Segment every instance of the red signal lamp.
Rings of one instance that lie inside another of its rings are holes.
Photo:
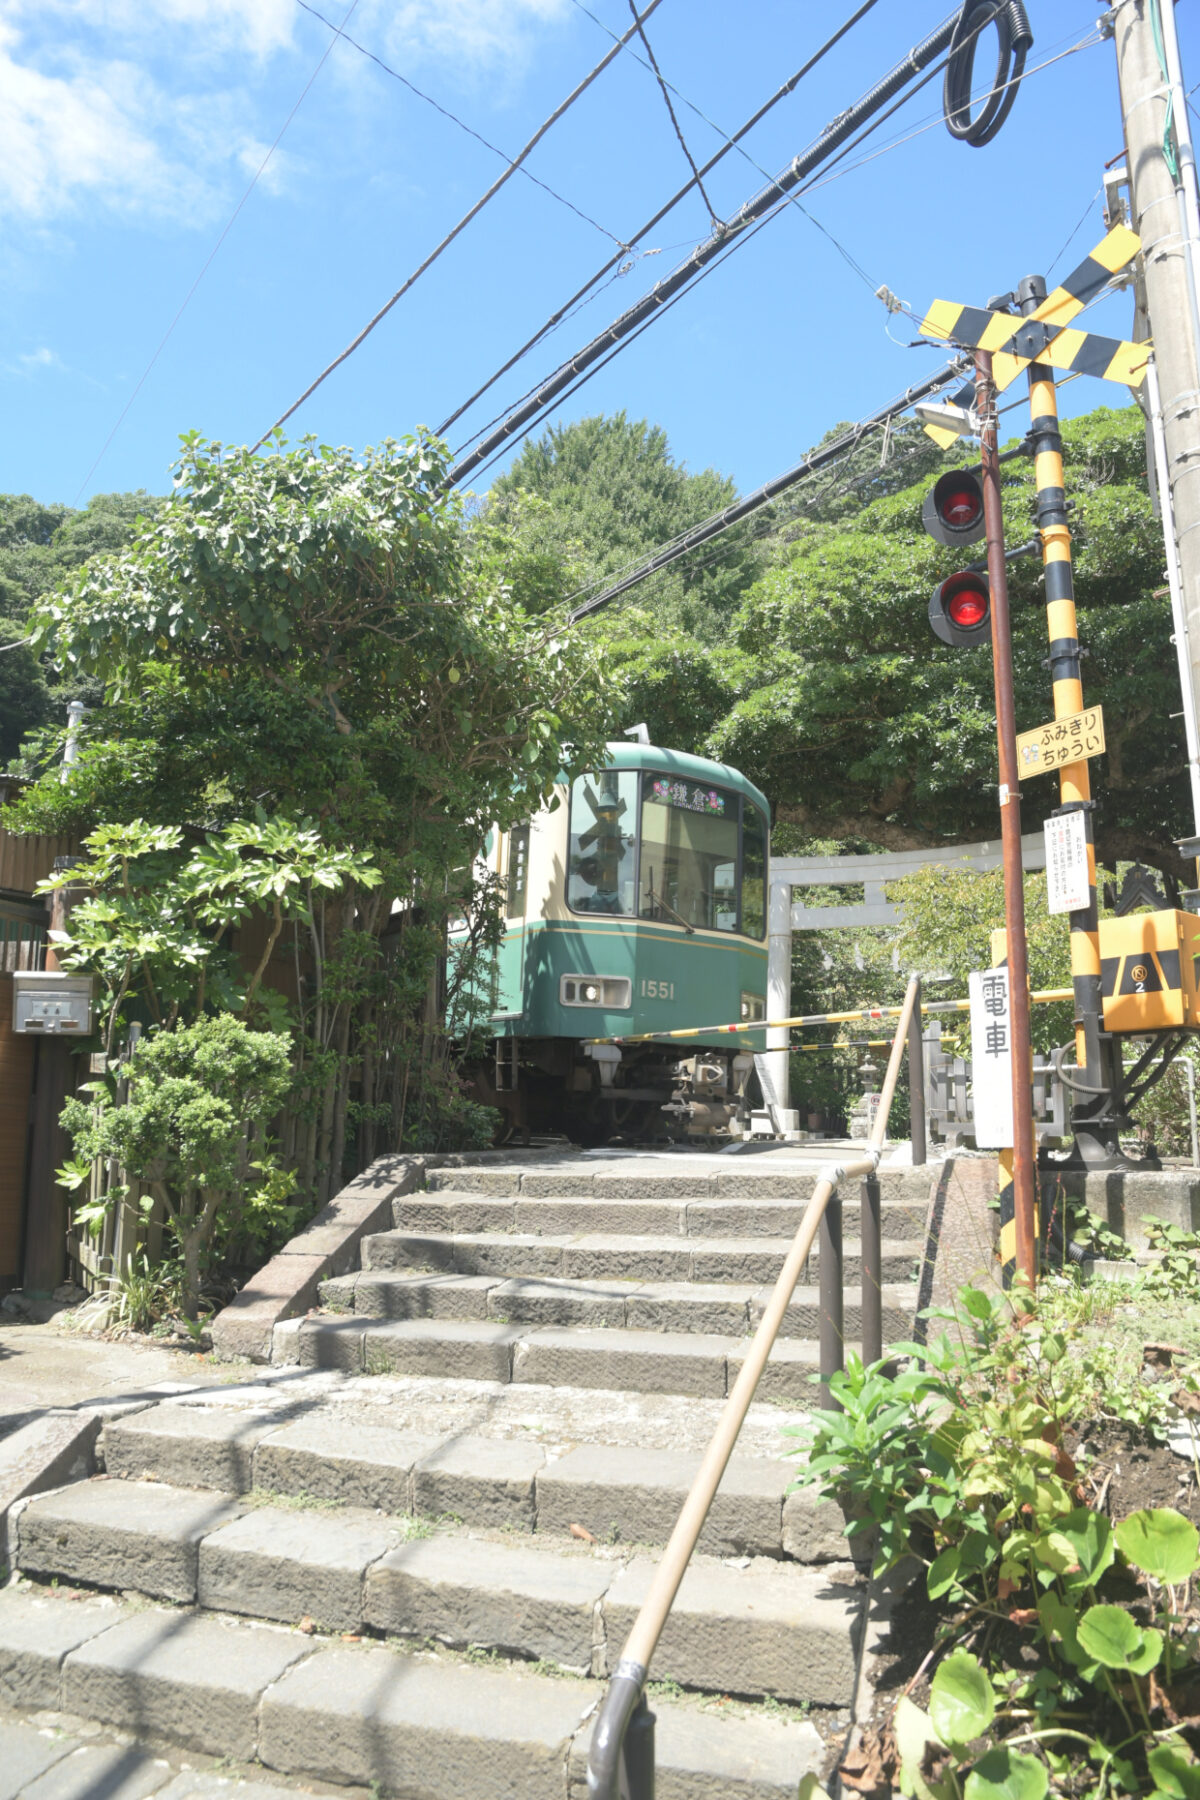
[[[933,590],[929,608],[929,620],[934,633],[942,642],[957,647],[973,647],[990,641],[990,591],[987,575],[974,571],[962,571],[946,579]]]
[[[982,484],[978,475],[969,469],[950,472],[940,477],[926,498],[922,510],[922,522],[925,529],[937,542],[953,546],[972,543],[983,537],[986,528]]]

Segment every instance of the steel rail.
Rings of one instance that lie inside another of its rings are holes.
[[[867,1155],[843,1163],[826,1165],[809,1200],[768,1303],[653,1578],[650,1589],[624,1645],[594,1727],[587,1769],[588,1800],[621,1800],[623,1764],[629,1800],[653,1795],[653,1721],[643,1697],[650,1663],[803,1268],[832,1195],[843,1177],[875,1177],[920,983],[911,977],[899,1015],[876,1117],[867,1142]],[[637,1716],[631,1759],[625,1756],[626,1733]]]

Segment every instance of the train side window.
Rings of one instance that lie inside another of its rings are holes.
[[[700,782],[647,772],[644,783],[641,818],[640,914],[643,918],[724,931],[738,930],[737,860],[738,842],[738,801],[735,793]]]
[[[530,824],[526,823],[512,828],[508,837],[508,857],[506,903],[506,916],[510,918],[525,917],[527,900],[530,833]]]
[[[567,902],[572,911],[634,916],[636,909],[636,858],[637,772],[610,769],[579,776],[572,785],[570,811]]]
[[[766,877],[768,849],[767,823],[761,811],[748,800],[743,800],[743,865],[742,934],[761,940],[766,932]]]

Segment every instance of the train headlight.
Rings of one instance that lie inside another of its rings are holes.
[[[765,1019],[765,1001],[763,996],[744,992],[741,995],[741,1004],[740,1015],[742,1022],[757,1022]]]
[[[629,1010],[632,1003],[632,980],[628,977],[583,976],[573,974],[561,976],[559,990],[560,1004],[567,1007],[587,1007],[614,1010]]]

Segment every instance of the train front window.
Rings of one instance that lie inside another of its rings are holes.
[[[743,890],[742,897],[743,919],[742,930],[745,935],[762,940],[766,930],[766,879],[768,836],[766,819],[760,810],[747,799],[743,801]]]
[[[646,774],[642,798],[639,914],[641,918],[731,932],[738,930],[737,860],[738,846],[738,803],[736,794],[704,783],[667,775]]]
[[[572,785],[570,809],[567,902],[572,911],[634,916],[636,912],[636,831],[638,775],[633,771],[604,770],[578,777]]]

